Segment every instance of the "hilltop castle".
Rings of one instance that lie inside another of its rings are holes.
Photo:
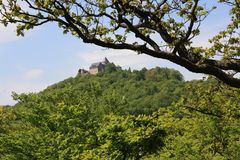
[[[89,67],[89,71],[88,71],[84,69],[79,69],[78,74],[80,75],[84,75],[89,74],[96,75],[96,74],[104,71],[105,70],[105,66],[110,63],[108,59],[107,60],[106,56],[102,62],[98,62],[91,64],[90,69]]]

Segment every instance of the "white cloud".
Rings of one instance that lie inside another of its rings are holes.
[[[146,55],[137,55],[135,52],[126,50],[113,50],[109,49],[107,50],[98,50],[91,53],[81,53],[78,55],[80,59],[81,62],[83,62],[83,67],[87,67],[92,63],[96,62],[101,61],[106,57],[111,61],[118,65],[119,65],[124,68],[132,67],[138,65],[145,66],[151,64],[152,61],[154,61],[158,60],[158,62],[162,60],[160,60]]]
[[[98,50],[91,52],[79,53],[78,56],[80,60],[81,64],[81,68],[83,68],[88,69],[91,64],[92,63],[96,62],[101,61],[106,57],[112,62],[120,66],[125,69],[131,68],[132,69],[141,69],[145,67],[148,68],[152,68],[157,67],[155,66],[162,67],[173,68],[179,71],[184,75],[185,79],[186,80],[201,79],[204,75],[200,74],[193,73],[182,67],[166,60],[161,59],[152,57],[144,54],[138,55],[135,53],[131,51],[125,50],[115,50],[109,49],[107,50]]]
[[[24,74],[24,78],[27,80],[31,80],[40,78],[43,74],[43,70],[39,69],[33,69],[28,71]]]
[[[11,24],[6,27],[4,27],[4,26],[0,24],[0,36],[1,34],[0,39],[0,43],[4,43],[14,41],[19,39],[21,38],[16,36],[15,27],[16,27],[15,25],[11,25]]]
[[[2,43],[6,43],[18,40],[22,38],[22,37],[17,36],[16,32],[16,28],[17,24],[8,24],[6,27],[2,24],[0,24],[0,44]],[[27,4],[23,2],[19,2],[18,4],[26,11],[30,11],[30,9]],[[8,4],[7,0],[3,0],[2,3],[4,4]],[[1,19],[1,14],[0,17]]]
[[[9,82],[5,84],[0,86],[0,105],[14,105],[16,103],[12,98],[11,96],[13,91],[17,93],[22,93],[37,92],[42,90],[48,86],[50,84],[41,83],[40,85],[40,83],[22,82]]]
[[[100,50],[94,51],[90,53],[86,52],[87,53],[80,53],[79,56],[82,63],[83,61],[84,65],[83,67],[87,67],[88,66],[92,63],[96,62],[101,61],[106,57],[111,61],[112,61],[116,64],[122,66],[123,68],[130,67],[136,64],[140,64],[147,63],[150,59],[145,57],[149,57],[150,56],[142,55],[138,55],[135,53],[131,51],[125,50],[114,50],[108,49],[110,50]]]
[[[16,36],[16,32],[15,31],[16,25],[14,24],[10,24],[6,27],[2,24],[0,24],[0,43],[4,43],[14,41],[20,38]],[[7,4],[7,0],[3,0],[2,2],[3,4]],[[2,18],[0,14],[0,19]]]
[[[26,31],[26,34],[23,36],[25,37],[17,36],[16,31],[16,24],[10,24],[6,27],[1,24],[0,25],[0,44],[3,43],[7,43],[12,42],[18,40],[20,40],[24,38],[27,38],[33,35],[34,31],[36,31],[36,28],[33,32],[33,30]]]

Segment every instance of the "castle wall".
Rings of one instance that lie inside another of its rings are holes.
[[[93,68],[89,70],[89,73],[94,75],[98,73],[98,71],[99,73],[98,68]]]
[[[78,73],[81,75],[83,75],[90,74],[95,75],[100,72],[104,72],[105,68],[105,65],[109,63],[109,62],[106,57],[103,62],[100,62],[94,63],[90,66],[89,71],[87,71],[83,69],[79,69]]]

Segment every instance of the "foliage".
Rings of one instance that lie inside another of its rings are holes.
[[[240,155],[239,144],[240,146],[239,111],[240,108],[239,103],[239,90],[231,88],[211,79],[207,81],[192,82],[188,84],[186,95],[181,98],[181,99],[170,111],[165,109],[159,111],[160,117],[160,123],[165,125],[164,131],[165,130],[170,132],[167,132],[168,137],[165,143],[166,144],[161,157],[158,159],[183,159],[181,158],[187,159],[238,159]]]
[[[99,137],[100,145],[92,150],[85,150],[79,159],[93,159],[97,156],[107,159],[139,159],[147,155],[155,152],[159,150],[163,146],[163,142],[164,132],[160,127],[157,121],[155,121],[153,117],[141,115],[142,116],[119,116],[109,115],[104,119],[104,123],[102,127],[98,132]]]
[[[94,76],[88,75],[71,78],[51,86],[39,93],[33,94],[13,94],[13,98],[19,101],[14,107],[0,107],[0,158],[8,160],[29,159],[115,159],[123,160],[128,159],[136,160],[141,159],[145,160],[184,159],[231,159],[236,160],[240,158],[240,105],[240,90],[229,87],[212,78],[206,80],[186,82],[178,77],[182,77],[176,70],[155,68],[150,70],[144,69],[140,71],[129,71],[119,70],[105,73]],[[136,103],[144,109],[140,112],[134,107]],[[162,103],[153,99],[161,98],[161,94],[166,95],[161,99]],[[140,94],[139,101],[134,102]],[[125,89],[123,84],[127,85]],[[137,95],[138,92],[144,92]],[[166,104],[161,106],[157,104]]]
[[[154,111],[157,111],[159,107],[164,107],[168,106],[179,98],[181,94],[181,90],[184,84],[183,77],[178,71],[172,69],[160,68],[158,67],[150,70],[144,69],[139,71],[135,70],[131,72],[132,71],[118,69],[113,72],[108,70],[103,73],[98,74],[97,76],[85,75],[67,79],[48,88],[41,94],[48,95],[54,95],[54,97],[45,95],[46,101],[57,102],[61,101],[68,105],[71,104],[75,105],[79,103],[79,97],[87,92],[92,95],[96,96],[96,100],[98,101],[98,105],[104,110],[108,112],[120,112],[124,113],[139,114],[150,114]],[[142,98],[146,99],[143,102]],[[51,97],[54,99],[49,99]]]

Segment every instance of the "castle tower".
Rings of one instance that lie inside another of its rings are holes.
[[[103,62],[101,62],[105,65],[109,63],[110,63],[108,59],[105,57]]]

